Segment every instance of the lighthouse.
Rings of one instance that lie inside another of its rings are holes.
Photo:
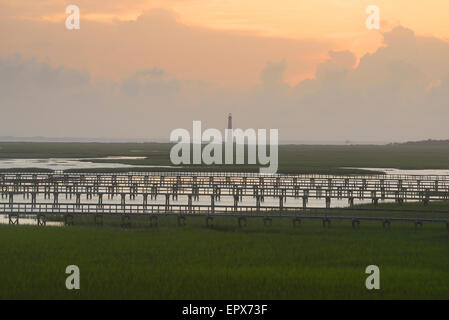
[[[232,144],[233,142],[232,122],[232,115],[233,114],[229,113],[228,118],[228,122],[226,139],[226,143],[228,143]]]

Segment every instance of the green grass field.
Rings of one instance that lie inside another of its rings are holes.
[[[305,220],[300,227],[293,228],[291,221],[274,220],[272,226],[264,226],[261,218],[248,220],[248,227],[238,228],[236,219],[215,219],[213,228],[206,228],[203,218],[188,218],[186,227],[178,227],[174,218],[162,217],[158,228],[145,227],[134,219],[132,228],[124,229],[106,224],[102,227],[86,226],[88,217],[79,217],[74,226],[62,227],[14,226],[0,225],[0,298],[55,299],[277,299],[449,299],[449,233],[444,224],[425,224],[422,230],[415,231],[412,223],[393,223],[390,230],[383,229],[380,222],[362,222],[360,229],[352,229],[350,222],[333,222],[329,229],[322,228],[320,221]],[[72,264],[79,266],[81,274],[81,290],[70,291],[65,288],[65,267]],[[365,287],[365,268],[372,263],[380,268],[381,290],[368,291]]]
[[[121,229],[119,217],[105,218],[104,227],[93,227],[93,217],[75,217],[75,226],[49,227],[0,225],[0,299],[282,299],[449,299],[449,232],[444,224],[425,223],[422,229],[415,230],[413,223],[393,223],[390,230],[382,228],[381,222],[362,222],[359,229],[353,229],[350,221],[332,221],[332,227],[324,229],[320,221],[305,220],[301,226],[293,228],[291,220],[274,220],[272,226],[264,226],[261,218],[248,220],[248,227],[239,228],[236,219],[215,218],[213,228],[206,228],[204,219],[188,218],[186,227],[177,227],[175,217],[161,217],[158,228],[150,228],[144,218],[133,217],[132,228]],[[364,171],[340,169],[342,167],[393,167],[407,169],[432,168],[449,168],[449,147],[436,145],[395,145],[389,146],[280,146],[280,172],[335,173],[355,173]],[[0,143],[0,158],[96,157],[115,156],[146,156],[141,160],[123,160],[119,162],[139,165],[169,165],[169,144]],[[65,267],[73,264],[79,266],[81,273],[81,290],[71,292],[65,288]],[[365,268],[372,264],[380,266],[381,290],[369,291],[365,288]],[[413,210],[449,210],[449,202],[436,202],[426,206],[416,203],[405,203],[399,207]],[[179,170],[207,170],[258,171],[256,166],[199,167],[191,166]],[[381,204],[375,208],[396,209],[398,204]],[[430,213],[425,216],[447,219],[446,214]],[[406,216],[420,218],[424,214],[409,212]],[[363,214],[369,216],[381,214],[373,209]],[[393,216],[397,213],[386,211],[382,215]]]

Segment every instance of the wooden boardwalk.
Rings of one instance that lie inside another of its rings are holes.
[[[40,203],[33,205],[26,203],[15,203],[11,205],[3,203],[0,207],[0,213],[8,215],[10,224],[19,224],[20,217],[36,217],[38,225],[45,225],[48,216],[62,216],[66,225],[74,224],[74,216],[92,216],[96,225],[105,216],[120,216],[122,220],[122,226],[129,225],[132,217],[141,216],[149,217],[150,226],[157,222],[158,218],[164,216],[174,216],[178,218],[178,223],[185,225],[187,217],[201,217],[206,219],[206,226],[215,218],[236,218],[239,226],[246,225],[247,219],[259,218],[263,220],[265,224],[277,219],[288,219],[292,221],[294,226],[300,224],[302,220],[322,220],[323,227],[330,226],[331,221],[350,221],[354,228],[360,226],[361,221],[381,221],[383,227],[390,227],[392,222],[412,222],[416,227],[422,227],[424,223],[434,223],[445,224],[449,231],[449,211],[421,210],[376,209],[356,208],[310,208],[304,209],[300,207],[295,208],[289,207],[279,212],[279,207],[268,207],[258,208],[254,206],[240,206],[236,211],[231,207],[225,205],[213,207],[209,205],[172,205],[168,207],[164,205],[150,205],[144,209],[142,205],[133,205],[107,204],[100,207],[94,204],[58,204]],[[418,213],[418,216],[413,216]]]
[[[368,200],[375,204],[380,200],[401,202],[408,201],[420,201],[425,202],[449,199],[449,176],[431,176],[349,175],[342,176],[320,175],[267,175],[235,173],[175,172],[102,174],[92,173],[69,174],[61,173],[0,173],[0,192],[2,200],[0,204],[0,214],[8,215],[10,223],[18,223],[20,216],[34,216],[38,218],[38,224],[46,219],[47,215],[63,215],[69,219],[75,215],[91,215],[97,218],[104,215],[120,215],[126,219],[135,215],[149,216],[151,220],[160,215],[174,215],[184,220],[189,216],[205,217],[207,221],[216,217],[236,217],[239,222],[247,218],[278,219],[291,219],[296,222],[305,219],[322,219],[324,225],[331,220],[349,220],[357,225],[363,220],[384,221],[408,221],[422,226],[422,222],[441,223],[448,225],[449,211],[401,210],[365,209],[353,206],[355,199]],[[348,208],[336,208],[331,206],[331,199],[347,199]],[[320,208],[307,206],[309,199],[323,199],[325,206]],[[254,199],[255,205],[242,204],[244,198]],[[275,205],[263,205],[266,198],[275,199]],[[228,198],[232,204],[222,204],[222,198]],[[156,200],[159,196],[163,203],[153,203],[147,200]],[[204,204],[204,198],[209,199],[209,203]],[[203,203],[198,203],[201,196]],[[286,206],[287,198],[290,205]]]
[[[104,174],[0,174],[0,193],[3,199],[8,198],[12,204],[15,197],[22,195],[35,204],[39,195],[43,195],[45,199],[53,199],[54,203],[58,203],[60,197],[74,198],[76,203],[81,203],[81,196],[85,195],[89,200],[96,196],[98,204],[102,204],[104,198],[111,199],[121,197],[123,203],[128,195],[132,200],[139,196],[142,200],[142,205],[159,196],[165,197],[168,203],[180,196],[197,199],[201,196],[210,197],[211,203],[225,197],[231,197],[237,204],[245,197],[253,198],[258,203],[263,202],[267,196],[276,199],[282,208],[287,198],[301,199],[302,207],[306,207],[309,199],[325,199],[327,207],[331,207],[332,199],[346,199],[351,207],[356,199],[370,199],[373,204],[381,200],[390,200],[398,202],[413,200],[428,202],[434,200],[449,200],[449,176],[409,176],[405,177],[379,176],[354,176],[282,175],[264,176],[252,174],[243,175],[216,173],[163,173]]]

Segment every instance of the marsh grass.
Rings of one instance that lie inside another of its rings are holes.
[[[135,219],[130,229],[106,224],[102,227],[87,226],[86,217],[79,217],[74,226],[62,227],[14,226],[0,225],[0,299],[55,299],[276,299],[417,299],[449,299],[449,233],[443,225],[425,224],[422,230],[415,231],[411,223],[395,223],[387,231],[377,222],[362,223],[359,229],[352,229],[350,222],[332,222],[330,229],[323,229],[319,221],[304,221],[300,227],[293,228],[290,221],[273,220],[273,226],[264,226],[261,219],[248,220],[248,227],[239,228],[235,219],[215,219],[213,227],[207,229],[202,218],[188,218],[186,226],[178,227],[176,219],[169,217],[161,218],[157,228],[151,228]],[[381,272],[381,291],[368,291],[365,287],[365,267],[371,264],[379,265]],[[78,292],[65,289],[65,267],[71,264],[79,265],[81,272],[81,288]]]
[[[347,167],[374,168],[423,169],[449,169],[449,149],[446,144],[436,145],[431,144],[415,145],[405,144],[401,145],[279,145],[279,173],[305,173],[338,174],[376,173],[372,171],[357,169],[350,169]],[[146,157],[142,159],[126,159],[116,160],[106,159],[88,160],[95,162],[109,162],[129,164],[137,166],[132,168],[98,169],[85,170],[81,171],[112,172],[143,171],[231,171],[259,172],[259,165],[184,165],[173,168],[145,168],[146,165],[165,166],[172,166],[170,159],[170,150],[173,144],[163,143],[56,143],[0,142],[0,159],[21,158],[94,158],[112,156],[135,156]],[[76,172],[80,170],[73,169],[68,171]],[[20,169],[28,172],[31,169]]]

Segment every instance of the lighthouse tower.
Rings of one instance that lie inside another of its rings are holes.
[[[232,145],[233,141],[232,124],[232,115],[233,114],[229,113],[228,118],[228,123],[227,130],[228,128],[226,139],[226,143],[231,143]]]

